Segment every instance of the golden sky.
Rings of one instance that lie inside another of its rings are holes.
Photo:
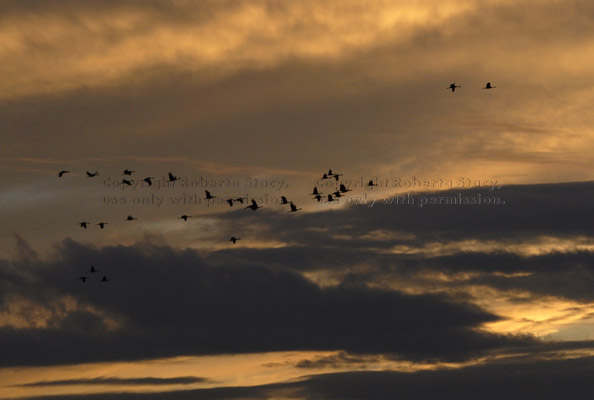
[[[100,398],[117,399],[129,392],[162,393],[165,398],[311,398],[393,398],[395,381],[426,399],[437,393],[423,392],[414,382],[435,381],[446,398],[469,399],[473,393],[451,389],[449,381],[489,376],[484,386],[500,391],[501,382],[516,384],[504,367],[520,365],[537,382],[551,382],[548,370],[566,370],[575,388],[588,388],[579,371],[590,369],[594,302],[593,248],[594,142],[593,85],[594,5],[582,0],[220,1],[154,0],[58,1],[0,0],[0,397],[12,398],[110,393]],[[331,203],[326,200],[342,184],[350,190]],[[300,210],[291,214],[280,198],[292,200]],[[366,392],[364,383],[378,381],[378,392]],[[244,209],[253,198],[264,208],[254,211]],[[324,193],[320,203],[310,194],[315,185]],[[169,171],[182,178],[174,184],[166,183]],[[329,168],[340,176],[322,180]],[[227,198],[245,198],[229,207]],[[122,178],[132,179],[132,187],[123,187]],[[205,189],[217,197],[207,201]],[[97,282],[104,274],[113,280]]]

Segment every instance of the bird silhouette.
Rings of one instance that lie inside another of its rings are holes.
[[[94,267],[93,265],[92,265],[89,272],[92,273],[98,272],[97,271]]]
[[[187,221],[188,218],[191,218],[191,216],[185,215],[185,214],[181,216],[177,219],[184,219],[182,220]]]
[[[98,171],[92,173],[88,171],[87,172],[86,170],[87,178],[94,177],[99,175]]]
[[[244,198],[237,198],[232,201],[236,201],[240,203],[240,204],[244,204],[243,203]]]
[[[312,195],[316,196],[315,195],[323,194],[323,193],[318,191],[317,186],[315,186],[311,194]]]
[[[59,170],[58,177],[60,177],[61,178],[64,174],[69,173],[70,173],[70,171],[64,170],[60,171]]]
[[[322,177],[322,179],[329,179],[329,177],[325,172]]]
[[[122,175],[127,175],[129,176],[134,172],[136,171],[126,169],[124,170]]]
[[[334,177],[336,181],[339,181],[339,177],[343,175],[344,174],[333,174],[333,178]]]
[[[281,196],[281,202],[278,204],[289,204],[287,197],[283,196]]]
[[[244,208],[248,208],[254,210],[252,211],[256,211],[258,208],[262,208],[262,206],[261,205],[260,207],[254,199],[252,199],[251,203],[252,204]]]
[[[351,191],[349,188],[348,190],[344,184],[340,184],[340,189],[339,187],[340,192],[345,193]]]
[[[292,202],[290,202],[290,206],[291,210],[288,212],[298,212],[296,211],[301,210],[301,208],[297,208],[297,206]]]
[[[208,190],[205,190],[206,197],[204,198],[208,200],[209,199],[213,199],[217,197],[212,195],[211,194]]]
[[[151,180],[156,178],[151,177],[147,177],[142,180],[148,184],[148,186],[152,186],[152,182]]]
[[[485,89],[489,89],[496,88],[496,86],[492,86],[490,82],[487,82],[485,87],[482,88]]]
[[[123,184],[130,186],[132,185],[132,182],[128,180],[124,179],[122,179],[122,184],[125,185]]]
[[[319,202],[320,202],[322,198],[321,194],[316,194],[318,195],[314,196],[314,200],[315,199]]]
[[[454,84],[456,83],[453,83],[447,88],[445,89],[451,89],[452,92],[455,92],[455,89],[462,86],[456,85]]]
[[[179,177],[175,176],[170,172],[168,174],[169,180],[167,181],[172,182],[173,182],[177,180],[181,180],[180,179]]]
[[[91,279],[85,276],[82,276],[76,279],[80,279],[83,283],[86,282],[87,279]]]
[[[328,194],[327,197],[327,201],[330,202],[336,201],[335,198],[334,200],[331,194]]]
[[[342,195],[340,191],[337,191],[331,194],[335,195],[333,196],[337,198],[342,197]]]
[[[373,182],[373,180],[370,180],[367,185],[368,187],[373,188],[374,186],[378,186],[378,184]]]
[[[234,242],[232,243],[235,244],[238,240],[242,239],[234,236],[232,236],[228,241]]]
[[[226,201],[232,208],[233,204],[233,199],[227,199]]]
[[[130,215],[124,220],[129,221],[137,220],[138,219]]]
[[[105,225],[109,224],[106,222],[101,222],[96,224],[97,225],[101,228],[99,229],[104,229]]]
[[[101,282],[105,282],[110,281],[113,279],[109,279],[105,276],[103,276],[103,279],[102,277]]]
[[[335,174],[332,172],[332,168],[331,170],[330,168],[327,174],[330,178],[332,176]]]
[[[88,224],[90,223],[88,222],[81,222],[79,223],[80,227],[81,227],[85,229],[86,229]]]

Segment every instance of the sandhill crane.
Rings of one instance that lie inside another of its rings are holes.
[[[216,196],[211,195],[211,193],[207,190],[205,190],[206,197],[204,198],[207,199],[207,200],[216,198]]]
[[[132,182],[128,180],[124,179],[122,179],[122,185],[125,185],[123,184],[130,186],[132,185]]]
[[[81,222],[79,223],[80,227],[81,227],[85,229],[86,229],[88,224],[91,224],[88,222]]]
[[[445,89],[451,89],[452,92],[455,92],[455,89],[462,86],[456,85],[454,84],[456,83],[453,83],[447,88]]]
[[[325,173],[324,173],[322,177],[322,179],[329,179],[328,175]]]
[[[278,204],[289,204],[289,202],[287,198],[288,197],[282,196],[281,197],[281,202]]]
[[[105,225],[109,224],[106,222],[101,222],[96,224],[97,225],[101,228],[99,229],[104,229]]]
[[[374,186],[378,186],[378,184],[373,182],[373,180],[370,180],[367,185],[368,187],[373,188]]]
[[[59,170],[58,177],[60,177],[61,178],[64,174],[69,173],[70,173],[70,171],[64,170],[60,171]]]
[[[339,191],[337,191],[331,194],[335,195],[333,196],[337,198],[342,197],[341,192]]]
[[[242,239],[234,236],[232,236],[228,241],[234,242],[232,243],[235,244],[238,240]]]
[[[130,215],[124,220],[129,221],[137,220],[138,219]]]
[[[98,272],[97,271],[94,267],[93,265],[92,265],[89,272],[92,273]]]
[[[185,214],[181,216],[177,219],[184,219],[182,220],[187,221],[189,217],[190,219],[191,217],[192,216],[185,215]]]
[[[319,193],[318,195],[314,196],[314,200],[315,199],[319,202],[321,201],[322,197]]]
[[[109,279],[105,276],[103,276],[103,279],[102,277],[101,282],[105,282],[110,281],[113,279]]]
[[[89,178],[94,177],[99,175],[98,171],[92,173],[88,171],[86,171],[87,178]]]
[[[482,88],[485,89],[489,89],[496,88],[496,86],[492,86],[490,82],[487,82],[485,87]]]
[[[344,174],[333,174],[334,177],[336,181],[339,181],[339,177],[343,175]]]
[[[252,199],[251,203],[252,204],[244,208],[248,208],[254,210],[252,211],[256,211],[258,208],[262,208],[262,206],[261,205],[260,207],[254,199]]]
[[[173,182],[177,180],[180,180],[180,178],[176,176],[174,176],[170,171],[168,174],[169,179],[168,182]]]
[[[340,184],[340,192],[345,193],[351,191],[350,189],[349,188],[348,190],[344,184]]]
[[[136,171],[126,169],[124,170],[122,175],[127,175],[129,176],[134,172]]]
[[[243,203],[244,198],[235,198],[237,199],[233,199],[233,201],[236,201],[240,203],[240,204],[244,204]]]
[[[288,212],[298,212],[296,211],[301,210],[301,208],[297,208],[297,206],[292,202],[290,202],[290,206],[291,210]]]
[[[81,276],[81,277],[76,278],[79,279],[84,283],[85,283],[87,279],[91,279],[85,276]]]
[[[151,180],[156,178],[151,177],[147,177],[142,180],[148,184],[148,186],[152,186],[152,182]]]
[[[335,200],[334,200],[331,194],[328,194],[327,197],[327,201],[330,202],[337,201]]]
[[[227,199],[226,201],[232,208],[233,204],[233,199]]]
[[[315,195],[313,196],[322,194],[324,193],[318,191],[317,186],[315,186],[311,194],[311,195]]]

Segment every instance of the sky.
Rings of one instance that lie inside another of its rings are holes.
[[[594,123],[594,4],[584,0],[359,0],[303,1],[0,0],[0,397],[7,399],[384,399],[388,398],[451,399],[590,399],[594,366]]]

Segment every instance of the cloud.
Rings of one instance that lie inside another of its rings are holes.
[[[460,360],[490,350],[511,345],[526,345],[533,342],[529,337],[511,337],[479,331],[481,324],[500,319],[475,306],[453,301],[445,296],[425,295],[416,296],[352,284],[321,289],[296,273],[284,268],[271,268],[258,265],[208,264],[194,251],[147,244],[125,247],[93,248],[65,239],[54,261],[21,263],[19,268],[31,277],[25,285],[16,277],[11,264],[3,263],[3,272],[9,279],[3,285],[3,310],[9,313],[19,303],[10,301],[21,297],[50,311],[47,328],[19,328],[8,326],[2,328],[4,365],[36,365],[93,361],[138,359],[188,354],[212,354],[291,350],[341,350],[366,353],[396,353],[410,359],[439,359]],[[75,278],[87,272],[90,259],[99,271],[114,280],[102,284],[96,277],[84,284]],[[25,315],[36,308],[22,308]]]
[[[230,387],[144,394],[116,394],[84,395],[94,400],[155,399],[190,399],[198,397],[202,399],[268,399],[272,398],[319,399],[375,399],[398,398],[469,400],[479,398],[492,400],[504,398],[514,400],[526,399],[526,396],[547,400],[562,398],[587,399],[594,387],[591,378],[594,366],[594,357],[583,357],[575,359],[529,362],[505,361],[456,369],[444,369],[412,372],[368,371],[313,375],[295,382],[249,387]],[[69,400],[83,399],[83,396],[60,396]],[[58,397],[35,397],[35,400],[52,400]]]
[[[179,384],[181,385],[206,382],[208,379],[199,377],[187,376],[182,377],[162,378],[151,377],[133,378],[102,377],[83,379],[70,379],[62,380],[42,381],[34,382],[18,385],[24,387],[55,386],[84,385],[166,385]]]

